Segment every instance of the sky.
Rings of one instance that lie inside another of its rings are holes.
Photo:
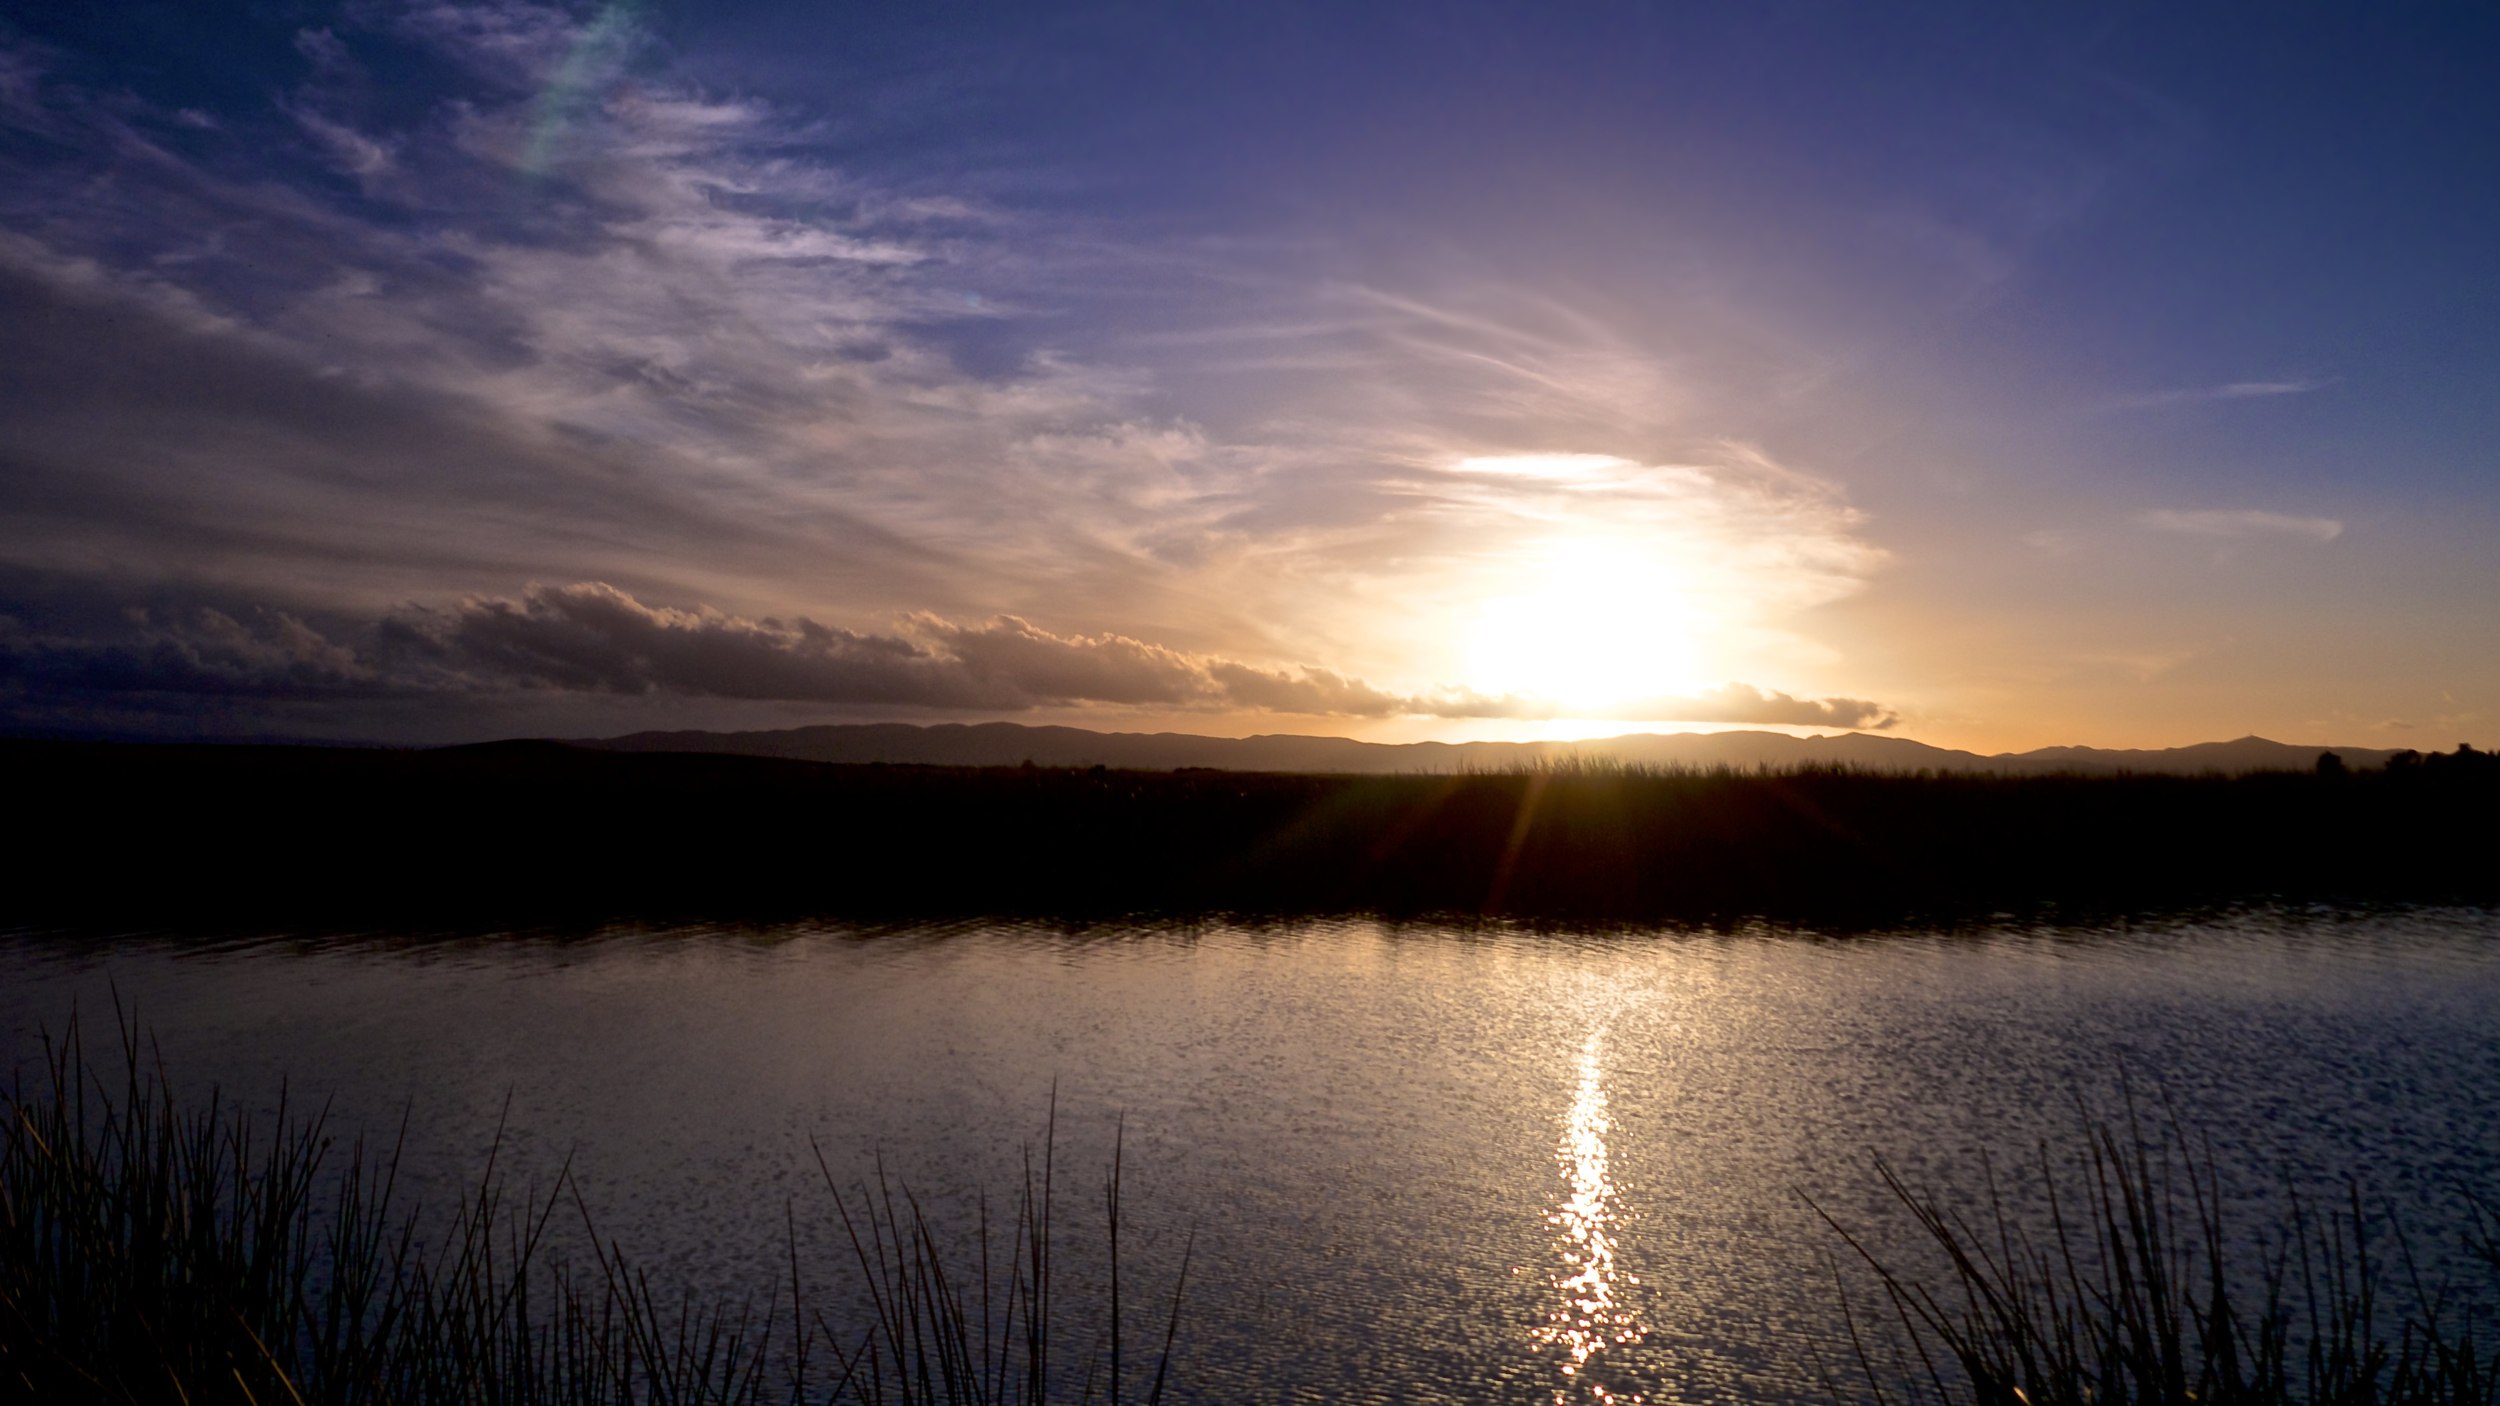
[[[2485,6],[1478,5],[304,2],[0,7],[0,732],[442,742],[879,720],[1462,740],[1711,728],[1864,729],[1989,752],[2048,745],[2165,746],[2238,736],[2430,750],[2500,733],[2500,12]]]

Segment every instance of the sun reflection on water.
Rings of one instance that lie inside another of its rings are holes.
[[[1640,1394],[1619,1394],[1595,1379],[1591,1369],[1608,1348],[1636,1345],[1648,1330],[1624,1291],[1637,1288],[1640,1280],[1617,1270],[1615,1231],[1621,1220],[1616,1187],[1610,1175],[1607,1139],[1610,1123],[1602,1069],[1604,1029],[1591,1032],[1580,1055],[1578,1088],[1556,1153],[1568,1194],[1546,1217],[1563,1235],[1557,1246],[1563,1265],[1552,1280],[1559,1299],[1535,1334],[1539,1342],[1563,1350],[1562,1382],[1554,1391],[1555,1406],[1566,1406],[1576,1393],[1598,1403],[1640,1403]]]

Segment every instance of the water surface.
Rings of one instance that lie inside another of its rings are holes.
[[[569,1154],[596,1224],[664,1277],[707,1291],[773,1293],[793,1223],[815,1273],[841,1278],[840,1244],[814,1150],[846,1181],[883,1165],[966,1226],[979,1191],[1003,1196],[1055,1106],[1062,1225],[1085,1275],[1114,1127],[1124,1141],[1128,1294],[1151,1300],[1196,1236],[1176,1395],[1183,1401],[1710,1401],[1820,1399],[1815,1363],[1838,1350],[1827,1230],[1803,1198],[1893,1244],[1872,1158],[1956,1196],[2075,1139],[2086,1110],[2116,1113],[2128,1083],[2138,1106],[2211,1138],[2234,1210],[2261,1224],[2292,1190],[2323,1198],[2357,1175],[2438,1251],[2465,1187],[2500,1188],[2500,917],[2456,910],[2403,913],[2266,912],[2102,931],[2046,928],[1831,939],[1786,932],[1571,935],[1393,926],[693,930],[473,937],[11,939],[0,944],[0,1041],[21,1071],[76,1007],[91,1024],[133,1009],[185,1090],[329,1104],[341,1126],[408,1130],[416,1185],[448,1197],[502,1130],[504,1166],[542,1184]],[[1131,1314],[1136,1340],[1158,1335],[1160,1305]]]

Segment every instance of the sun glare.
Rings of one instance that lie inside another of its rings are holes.
[[[1621,540],[1578,539],[1549,542],[1519,561],[1464,625],[1466,678],[1479,692],[1547,700],[1566,713],[1578,709],[1618,714],[1648,699],[1684,695],[1703,686],[1702,636],[1707,625],[1696,590],[1672,561]]]

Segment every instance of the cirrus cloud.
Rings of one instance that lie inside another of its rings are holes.
[[[2284,377],[2271,379],[2250,379],[2204,386],[2181,387],[2141,393],[2123,398],[2115,403],[2119,409],[2148,409],[2207,402],[2269,399],[2309,394],[2330,388],[2337,383],[2331,378],[2305,377]]]
[[[2329,542],[2342,535],[2345,526],[2338,520],[2324,517],[2292,515],[2262,510],[2155,510],[2144,513],[2139,520],[2156,530],[2194,536],[2221,538],[2257,538],[2268,537]]]

